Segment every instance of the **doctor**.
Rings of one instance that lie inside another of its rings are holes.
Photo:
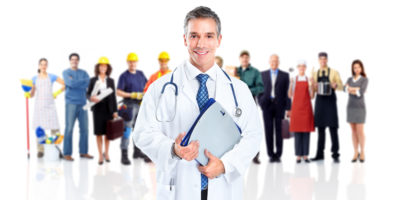
[[[218,16],[208,7],[197,7],[186,15],[184,23],[184,33],[183,38],[189,54],[189,59],[170,73],[160,78],[151,85],[145,95],[138,115],[136,127],[133,134],[136,145],[155,162],[157,170],[157,199],[200,200],[200,199],[219,200],[243,199],[243,177],[251,161],[258,151],[262,137],[262,127],[254,100],[246,84],[239,80],[225,75],[223,71],[216,65],[214,60],[216,49],[220,46],[221,38],[221,25]],[[204,151],[209,159],[207,166],[199,166],[195,159],[198,155],[199,143],[195,141],[186,146],[180,146],[180,142],[193,123],[200,112],[199,110],[209,98],[215,98],[229,113],[241,129],[243,137],[235,147],[220,158],[214,157],[211,152]],[[240,115],[234,113],[238,108],[242,111]]]

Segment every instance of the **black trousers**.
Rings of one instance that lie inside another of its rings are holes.
[[[265,134],[266,141],[267,153],[270,158],[280,158],[282,154],[283,142],[283,140],[281,130],[283,116],[280,113],[277,107],[277,103],[271,102],[268,108],[263,109],[263,115]],[[275,146],[274,143],[274,138],[275,140]],[[276,151],[274,150],[275,148],[276,146]]]
[[[207,200],[208,190],[209,189],[204,189],[206,190],[202,190],[201,193],[201,200]]]
[[[332,146],[331,147],[332,157],[335,158],[339,158],[340,154],[339,153],[339,143],[338,132],[338,128],[334,127],[329,127],[331,139]],[[316,157],[324,158],[325,140],[325,131],[326,127],[318,127],[318,144]]]
[[[310,133],[308,132],[296,132],[295,135],[295,152],[296,156],[307,156],[309,153],[309,149]]]

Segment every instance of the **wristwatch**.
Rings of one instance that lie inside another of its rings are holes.
[[[183,158],[181,158],[176,154],[174,149],[175,143],[175,141],[172,145],[171,150],[171,157],[174,159],[180,160]]]

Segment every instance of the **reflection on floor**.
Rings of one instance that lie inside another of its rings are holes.
[[[45,162],[41,160],[30,160],[28,166],[28,183],[27,190],[29,199],[70,199],[74,200],[89,199],[109,200],[114,199],[155,199],[156,184],[154,164],[147,164],[140,160],[135,160],[131,166],[123,166],[118,162],[107,163],[100,166],[93,160],[78,159],[73,162],[60,161],[56,162]],[[287,199],[298,200],[326,200],[353,199],[362,200],[366,199],[366,188],[364,180],[365,174],[365,164],[352,164],[348,163],[334,164],[327,161],[318,163],[298,164],[291,162],[276,164],[270,164],[265,161],[260,165],[251,164],[244,180],[245,200],[259,200],[272,199],[283,200]],[[344,173],[340,173],[343,169]]]

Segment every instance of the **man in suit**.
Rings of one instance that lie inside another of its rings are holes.
[[[264,125],[267,151],[271,163],[274,162],[280,162],[280,158],[282,154],[283,141],[281,131],[281,122],[285,115],[285,111],[288,110],[288,115],[290,108],[290,101],[288,97],[289,79],[289,75],[288,73],[278,69],[279,63],[279,56],[275,54],[270,56],[270,69],[266,71],[261,72],[261,75],[264,86],[264,92],[258,96],[258,100],[263,112]],[[275,139],[275,146],[274,143],[274,137]],[[274,150],[276,147],[276,151]]]

